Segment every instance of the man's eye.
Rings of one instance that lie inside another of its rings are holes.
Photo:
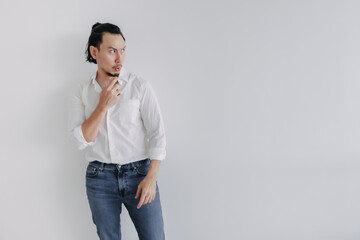
[[[109,53],[115,53],[115,50],[113,49],[109,51],[111,52]]]
[[[122,53],[126,52],[125,51],[125,48],[121,50]]]

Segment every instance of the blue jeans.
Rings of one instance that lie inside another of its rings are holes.
[[[120,216],[122,209],[122,203],[126,207],[131,219],[134,224],[140,240],[165,240],[164,227],[158,184],[156,182],[156,195],[154,200],[150,203],[141,206],[138,210],[137,205],[141,198],[134,199],[136,194],[138,185],[146,177],[150,164],[150,158],[142,160],[123,165],[102,163],[98,161],[89,162],[86,172],[86,190],[89,203],[92,214],[92,218],[97,230],[100,240],[121,240]]]

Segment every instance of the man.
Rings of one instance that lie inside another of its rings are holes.
[[[110,240],[121,239],[120,214],[122,210],[122,203],[126,207],[138,233],[139,239],[144,240],[158,240],[165,239],[162,212],[157,178],[160,164],[166,154],[165,148],[166,144],[164,125],[158,102],[153,90],[149,83],[140,77],[127,71],[123,66],[125,58],[125,39],[118,26],[108,23],[95,23],[92,28],[88,43],[87,56],[87,61],[97,64],[97,71],[91,79],[81,83],[70,98],[69,128],[73,139],[79,149],[86,149],[85,155],[88,162],[86,173],[86,190],[94,224],[101,240]]]

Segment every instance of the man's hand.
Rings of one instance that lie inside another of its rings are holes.
[[[146,177],[142,180],[138,186],[137,192],[135,198],[136,199],[141,195],[141,197],[137,207],[138,209],[143,205],[151,202],[155,199],[156,193],[156,181],[161,161],[159,160],[152,159],[150,163],[149,169]]]
[[[156,179],[152,178],[154,177],[146,176],[140,183],[138,186],[137,192],[135,198],[136,199],[141,195],[140,201],[139,202],[137,206],[138,210],[142,205],[144,205],[151,202],[155,199],[156,193]]]
[[[110,78],[107,86],[103,88],[100,94],[100,97],[98,107],[105,110],[105,111],[111,107],[116,104],[116,102],[120,99],[121,95],[120,91],[117,87],[116,84],[118,80],[118,77],[113,77],[111,78]]]

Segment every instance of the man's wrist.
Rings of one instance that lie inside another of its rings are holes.
[[[159,160],[153,159],[150,161],[150,165],[149,170],[147,176],[147,177],[152,179],[155,180],[157,179],[159,169],[161,161]]]
[[[149,171],[147,175],[145,176],[148,178],[152,180],[156,180],[157,179],[157,175],[159,174],[152,172]]]
[[[105,107],[98,105],[95,110],[102,114],[104,114],[108,111],[107,110]]]

